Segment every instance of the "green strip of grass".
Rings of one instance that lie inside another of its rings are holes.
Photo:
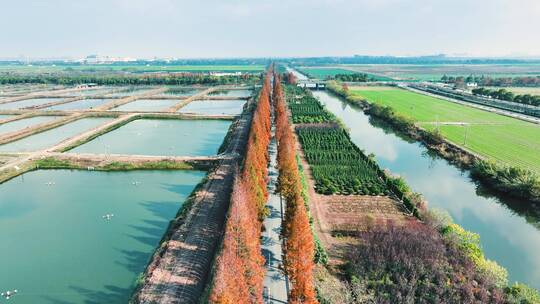
[[[354,96],[364,98],[369,102],[391,107],[395,111],[411,119],[424,129],[432,131],[437,129],[444,138],[453,143],[488,159],[509,165],[525,168],[540,173],[540,126],[516,119],[450,102],[440,99],[395,88],[385,88],[383,89],[373,89],[351,90]],[[446,125],[447,122],[455,124]]]

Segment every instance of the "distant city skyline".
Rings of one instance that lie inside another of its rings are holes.
[[[536,38],[540,27],[540,1],[532,0],[451,1],[435,0],[298,0],[294,1],[274,0],[228,0],[179,1],[171,0],[96,0],[92,1],[62,0],[42,1],[36,0],[2,1],[3,12],[0,24],[4,30],[0,32],[0,58],[20,59],[61,58],[77,59],[93,54],[115,57],[124,57],[148,59],[155,57],[196,58],[267,57],[301,57],[371,55],[414,56],[442,54],[466,57],[529,57],[540,58],[540,40]]]

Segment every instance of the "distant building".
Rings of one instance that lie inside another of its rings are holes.
[[[478,83],[474,82],[468,82],[467,84],[466,82],[466,87],[469,88],[474,88],[478,87]]]
[[[104,64],[118,62],[129,62],[136,61],[136,59],[135,58],[123,57],[117,57],[101,56],[97,54],[91,54],[86,57],[86,58],[78,60],[80,62],[86,64]]]

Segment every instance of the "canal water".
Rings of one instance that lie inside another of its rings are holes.
[[[237,115],[241,113],[246,100],[239,100],[196,100],[191,102],[187,105],[181,108],[178,112],[187,113],[205,114],[214,115],[220,114],[233,115]]]
[[[161,119],[141,119],[134,121],[71,150],[71,152],[80,153],[128,154],[171,156],[208,156],[216,154],[229,128],[231,121],[219,120],[183,120]]]
[[[389,169],[392,173],[404,177],[413,190],[422,194],[428,201],[430,208],[443,209],[450,213],[456,223],[471,231],[479,234],[486,257],[495,261],[508,270],[510,282],[521,281],[540,290],[540,210],[527,207],[527,203],[509,199],[498,198],[472,181],[468,173],[462,171],[445,160],[434,155],[419,143],[399,137],[382,123],[372,120],[359,109],[326,92],[315,91],[314,95],[349,128],[353,142],[367,153],[373,153],[381,167]]]
[[[0,152],[25,152],[42,150],[53,146],[67,139],[105,123],[111,120],[111,118],[83,118],[55,128],[23,138],[19,140],[9,143],[0,146]]]
[[[109,110],[110,111],[158,111],[165,110],[180,102],[180,100],[162,99],[139,99]]]
[[[202,180],[204,173],[197,171],[152,171],[106,172],[56,170],[30,172],[0,185],[0,269],[0,286],[3,291],[17,289],[19,293],[7,301],[14,304],[55,303],[127,303],[139,274],[143,272],[170,221],[176,214],[197,183]],[[113,215],[110,219],[102,218],[106,214]]]
[[[30,118],[21,119],[2,124],[0,124],[0,135],[15,131],[47,122],[51,121],[58,118],[57,116],[38,116]]]

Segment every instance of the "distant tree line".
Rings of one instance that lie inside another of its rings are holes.
[[[351,74],[337,74],[333,77],[332,78],[336,80],[347,82],[365,82],[374,80],[370,78],[367,74],[361,73],[355,73]]]
[[[99,85],[181,85],[204,84],[212,85],[231,84],[245,82],[259,82],[261,78],[261,74],[245,74],[239,75],[217,76],[200,73],[176,73],[174,74],[136,75],[120,75],[116,74],[96,75],[83,74],[71,75],[44,74],[42,75],[16,75],[10,74],[0,75],[0,84],[18,84],[22,83],[43,84],[52,84],[73,85],[87,83],[95,83]]]
[[[441,81],[445,83],[450,83],[458,85],[474,82],[481,86],[496,86],[507,87],[512,86],[535,87],[540,87],[540,76],[511,77],[504,77],[494,78],[487,76],[478,76],[470,75],[466,77],[462,76],[456,76],[458,77],[443,75]]]
[[[473,95],[487,96],[498,99],[513,102],[529,105],[540,106],[540,96],[530,95],[531,94],[516,95],[508,90],[502,89],[495,90],[481,87],[483,88],[477,88],[472,90]]]

